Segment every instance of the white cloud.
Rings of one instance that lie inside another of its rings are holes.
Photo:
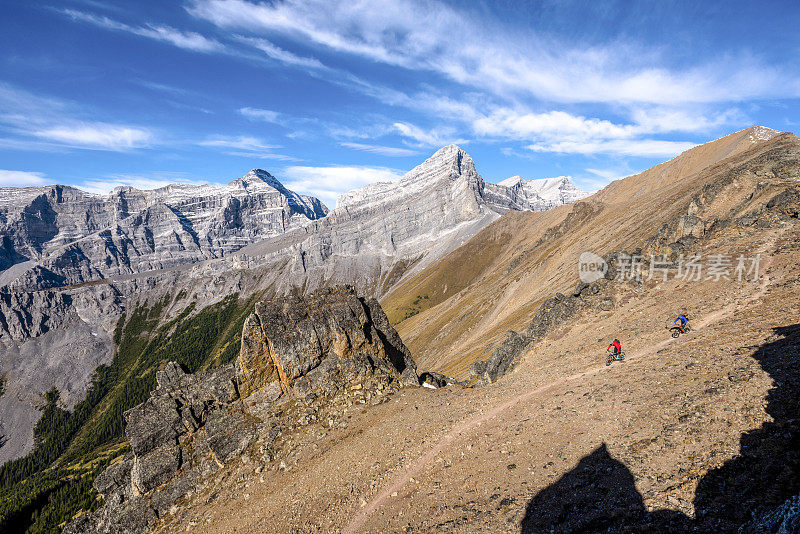
[[[282,181],[287,188],[305,194],[309,194],[321,199],[330,207],[335,206],[339,195],[375,182],[386,182],[398,180],[404,174],[399,170],[384,167],[347,166],[289,166],[282,172]]]
[[[418,151],[405,148],[390,147],[386,146],[372,145],[349,142],[340,142],[341,146],[357,150],[364,151],[386,156],[397,156],[397,157],[414,155],[419,153]]]
[[[619,124],[606,120],[573,115],[562,111],[553,111],[542,113],[519,112],[505,108],[477,120],[472,124],[477,135],[534,141],[526,148],[538,152],[589,154],[613,154],[627,156],[656,157],[673,156],[694,146],[691,142],[652,139],[645,138],[651,134],[694,130],[711,128],[712,122],[701,115],[691,116],[681,111],[660,109],[650,110],[638,110],[633,114],[638,121],[628,124]],[[719,123],[728,121],[727,114],[716,118]]]
[[[456,136],[455,129],[451,128],[431,129],[426,130],[409,123],[397,122],[393,124],[393,128],[403,136],[412,140],[412,145],[423,147],[439,147],[451,144],[464,144],[469,141]]]
[[[269,145],[259,138],[248,136],[214,136],[195,143],[199,146],[217,149],[228,155],[247,158],[290,161],[298,161],[298,159],[291,156],[275,153],[271,151],[281,147],[277,145]]]
[[[232,152],[227,152],[228,155],[237,156],[245,158],[252,158],[266,160],[293,161],[301,161],[301,159],[295,157],[282,154],[270,153],[248,152],[238,152],[234,151]]]
[[[103,195],[110,193],[114,189],[118,187],[131,187],[142,190],[150,190],[164,187],[168,185],[177,183],[199,185],[209,183],[205,181],[190,179],[184,173],[172,172],[154,172],[143,175],[133,174],[116,174],[103,178],[84,181],[77,187],[88,192]]]
[[[35,136],[63,143],[74,147],[117,151],[147,146],[153,139],[152,133],[146,130],[127,126],[104,123],[80,123],[76,124],[55,126],[29,132]]]
[[[13,187],[34,186],[47,185],[48,181],[44,178],[45,174],[38,172],[20,171],[6,170],[0,169],[0,186],[7,187],[15,186]]]
[[[325,49],[363,57],[372,61],[423,71],[433,71],[456,82],[503,95],[527,95],[554,102],[651,103],[667,104],[732,101],[755,97],[792,96],[800,95],[800,81],[781,68],[764,65],[743,53],[678,69],[667,67],[665,52],[619,41],[602,46],[588,46],[584,43],[572,43],[531,32],[524,33],[465,10],[458,10],[440,2],[417,0],[373,0],[369,2],[346,0],[286,0],[263,4],[241,0],[194,0],[187,9],[191,14],[226,29],[236,28],[266,35],[274,34]]]
[[[328,70],[318,59],[299,56],[277,46],[265,39],[259,38],[249,38],[241,36],[236,36],[240,41],[254,47],[262,52],[269,57],[284,64],[292,66],[315,69]]]
[[[263,109],[245,107],[238,110],[240,114],[249,119],[272,123],[281,123],[281,113],[274,111]]]
[[[528,145],[528,149],[538,152],[549,152],[579,154],[611,154],[642,157],[672,157],[695,146],[695,143],[687,142],[669,141],[645,139],[641,140],[629,139],[614,139],[616,140],[586,141],[559,141]]]
[[[635,127],[630,125],[618,125],[609,121],[572,115],[561,111],[552,111],[544,113],[518,113],[509,109],[501,109],[486,117],[480,118],[473,123],[473,127],[478,135],[511,137],[520,139],[542,137],[563,139],[588,138],[624,138],[631,137],[635,132]]]
[[[197,143],[198,145],[208,147],[228,149],[234,149],[246,151],[261,151],[274,149],[280,146],[268,145],[258,138],[247,136],[214,136]]]
[[[183,32],[165,25],[149,24],[142,26],[132,26],[104,16],[99,16],[72,9],[65,9],[61,11],[75,20],[89,23],[106,29],[125,32],[160,41],[169,43],[177,47],[192,51],[208,53],[225,51],[226,47],[216,40],[207,38],[195,32]]]
[[[156,139],[155,134],[149,129],[138,126],[94,121],[82,121],[76,118],[87,114],[77,106],[67,101],[43,97],[6,85],[0,84],[0,124],[5,124],[16,137],[0,139],[0,146],[11,148],[34,150],[57,150],[65,148],[75,148],[119,151],[150,146]]]

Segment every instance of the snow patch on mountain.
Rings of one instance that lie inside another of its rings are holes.
[[[540,198],[546,205],[544,209],[574,202],[583,199],[591,194],[575,186],[567,176],[529,180],[525,180],[519,176],[514,176],[498,183],[500,185],[520,193],[534,203]]]
[[[762,126],[753,126],[751,130],[749,138],[752,143],[768,140],[777,135],[782,133],[776,130]]]

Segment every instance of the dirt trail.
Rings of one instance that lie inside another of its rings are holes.
[[[362,508],[342,530],[343,534],[354,534],[362,532],[371,515],[381,507],[395,492],[399,492],[446,448],[462,436],[467,434],[489,420],[519,404],[557,387],[577,380],[596,375],[608,369],[605,365],[601,364],[571,375],[563,377],[538,388],[524,393],[481,414],[462,421],[441,437],[431,449],[395,475],[387,486]],[[772,279],[765,273],[772,263],[771,256],[762,267],[763,275],[757,291],[742,300],[733,302],[704,316],[695,323],[695,330],[701,330],[721,320],[731,316],[738,310],[762,298],[768,289]],[[660,342],[643,347],[631,353],[629,359],[639,358],[658,351],[673,343],[675,339],[670,337]],[[768,242],[759,253],[772,249],[777,241],[777,236]]]

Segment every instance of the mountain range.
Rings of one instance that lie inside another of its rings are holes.
[[[791,134],[755,126],[696,147],[656,167],[614,182],[589,196],[564,179],[483,181],[469,155],[455,145],[445,147],[396,182],[376,184],[343,195],[334,210],[290,192],[261,170],[223,187],[171,186],[159,195],[130,191],[129,198],[151,198],[112,217],[92,205],[109,206],[109,198],[68,191],[82,200],[74,205],[46,200],[58,187],[11,191],[24,200],[8,202],[3,217],[14,222],[0,296],[1,461],[0,525],[66,525],[70,533],[108,532],[123,524],[166,531],[404,531],[534,532],[594,530],[761,532],[792,519],[800,489],[794,437],[797,433],[798,247],[800,140]],[[730,263],[726,276],[687,276],[682,267],[688,257]],[[664,278],[645,269],[635,278],[620,263],[632,256],[669,263]],[[600,280],[580,281],[577,265],[587,251],[608,266]],[[97,240],[108,227],[126,236],[128,251],[115,256]],[[691,317],[692,332],[675,338],[666,329],[680,312]],[[628,358],[606,366],[605,346],[617,336]],[[175,214],[152,226],[130,220],[150,211]],[[762,264],[737,279],[736,258]],[[229,216],[232,191],[238,193],[239,218]],[[177,247],[195,234],[197,247]],[[77,259],[64,261],[69,246]]]
[[[257,168],[224,186],[176,184],[145,191],[123,186],[106,195],[91,194],[70,186],[0,188],[0,343],[6,348],[0,367],[11,394],[0,397],[0,431],[5,437],[0,452],[0,462],[27,452],[32,446],[38,399],[51,387],[57,387],[67,408],[81,400],[96,366],[109,362],[114,352],[111,334],[121,314],[158,286],[178,295],[183,287],[183,304],[211,305],[232,292],[271,291],[284,294],[296,286],[309,290],[341,283],[354,284],[368,294],[380,297],[410,272],[417,272],[449,252],[509,210],[539,210],[586,195],[565,179],[529,182],[567,191],[567,195],[538,196],[545,189],[508,187],[483,181],[469,155],[454,144],[441,149],[396,182],[373,184],[341,196],[336,209],[330,210],[319,200],[290,191],[268,172]],[[223,286],[208,283],[209,276]]]

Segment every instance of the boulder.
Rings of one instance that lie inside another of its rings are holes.
[[[512,369],[517,363],[519,358],[529,343],[528,339],[524,336],[514,331],[508,331],[506,338],[503,342],[492,354],[487,363],[482,377],[485,382],[492,383]]]
[[[425,372],[420,375],[420,384],[427,384],[436,388],[446,387],[448,384],[453,383],[453,379],[439,373],[433,372]]]
[[[243,395],[248,396],[270,384],[278,382],[283,392],[289,394],[300,379],[305,380],[297,387],[305,393],[308,388],[327,391],[344,381],[355,376],[378,373],[389,375],[408,384],[417,383],[416,364],[377,302],[359,297],[351,286],[342,286],[318,291],[306,297],[295,295],[279,299],[257,303],[254,311],[245,322],[242,338],[242,349],[236,363],[236,374]]]
[[[487,365],[487,361],[474,361],[470,366],[469,371],[471,376],[476,377],[482,377],[486,371]]]

